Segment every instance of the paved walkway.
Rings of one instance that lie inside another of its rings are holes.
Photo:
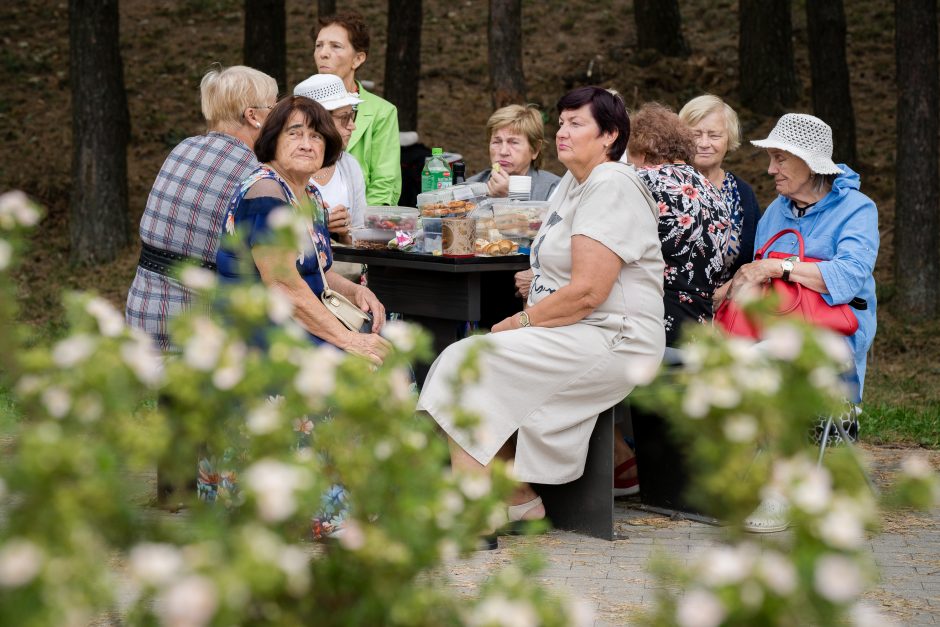
[[[641,510],[637,499],[618,501],[615,522],[618,539],[610,542],[561,531],[553,531],[538,537],[500,537],[500,550],[476,553],[471,559],[450,565],[451,583],[461,594],[473,594],[481,582],[520,551],[535,547],[544,554],[548,564],[539,579],[553,590],[581,597],[594,607],[597,626],[628,625],[639,610],[652,608],[658,583],[646,570],[653,554],[661,553],[689,563],[696,553],[716,544],[724,535],[720,528],[685,520],[675,520]],[[864,597],[900,625],[940,625],[940,510],[929,514],[895,512],[886,514],[881,533],[871,538],[870,547],[881,573],[881,582]],[[903,453],[878,449],[868,451],[875,456],[875,481],[881,483]],[[787,546],[789,533],[754,535],[754,540],[766,546]],[[937,461],[937,451],[930,456]]]

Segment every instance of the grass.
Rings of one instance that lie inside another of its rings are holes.
[[[901,443],[915,444],[930,448],[940,448],[940,403],[934,402],[924,407],[916,407],[894,406],[883,403],[865,406],[861,419],[861,436],[863,440],[874,444]]]

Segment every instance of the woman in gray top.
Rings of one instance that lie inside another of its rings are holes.
[[[545,145],[544,128],[541,114],[535,106],[510,105],[494,111],[487,123],[491,167],[469,178],[470,182],[487,182],[489,197],[507,197],[509,176],[518,175],[532,177],[530,199],[543,201],[548,199],[561,179],[556,175],[540,169],[542,161],[542,150]]]

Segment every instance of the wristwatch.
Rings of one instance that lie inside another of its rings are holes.
[[[531,326],[528,314],[524,311],[519,313],[517,317],[520,325],[520,327],[529,327]]]
[[[798,261],[800,259],[797,257],[790,257],[782,261],[781,266],[783,271],[782,274],[782,280],[790,282],[790,274],[794,267],[794,261]]]

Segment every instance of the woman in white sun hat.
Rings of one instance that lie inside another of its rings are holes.
[[[327,226],[332,237],[344,243],[350,243],[350,229],[363,227],[366,204],[365,182],[362,170],[356,159],[345,150],[356,127],[355,122],[357,113],[356,106],[363,100],[347,91],[342,79],[332,74],[316,74],[299,83],[294,89],[294,95],[308,97],[323,106],[330,114],[343,142],[343,151],[335,164],[320,169],[311,177],[311,182],[319,191],[328,209],[328,221]]]
[[[847,338],[854,360],[854,368],[844,376],[848,386],[848,399],[853,405],[861,402],[866,366],[866,355],[876,333],[876,299],[873,273],[879,246],[878,213],[875,203],[859,191],[860,176],[844,164],[835,165],[832,159],[832,129],[820,119],[806,114],[785,114],[778,122],[768,137],[751,143],[766,150],[769,156],[768,173],[774,177],[778,198],[773,201],[759,221],[755,241],[756,250],[781,230],[794,229],[803,236],[806,257],[825,260],[817,263],[765,258],[743,265],[733,278],[729,296],[733,298],[743,290],[772,278],[778,278],[799,283],[822,294],[825,301],[831,305],[851,303],[859,324],[857,332]],[[786,527],[786,514],[765,503],[745,524],[749,531],[776,531]],[[788,233],[775,241],[770,250],[798,255],[797,237]],[[850,438],[858,435],[854,407],[842,419]]]

